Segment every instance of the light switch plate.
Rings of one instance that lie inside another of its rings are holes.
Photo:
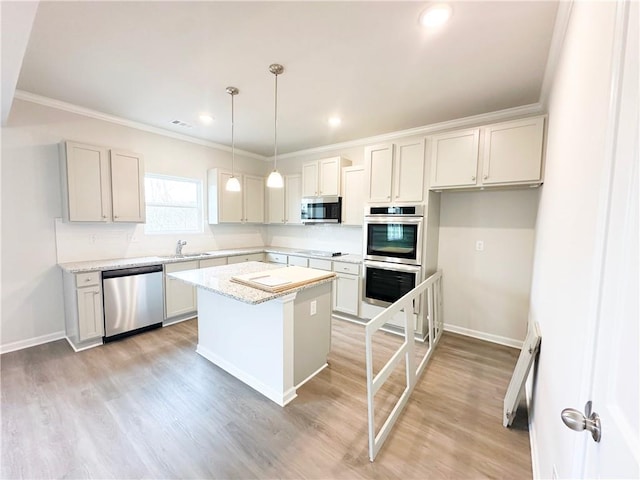
[[[475,250],[479,252],[484,251],[484,243],[482,240],[478,240],[477,242],[476,240],[476,245]]]

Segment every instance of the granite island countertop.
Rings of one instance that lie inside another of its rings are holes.
[[[280,269],[288,267],[282,265],[251,261],[236,264],[217,266],[171,273],[166,275],[201,288],[246,303],[255,305],[282,297],[303,290],[334,281],[334,276],[276,293],[269,292],[231,281],[234,276]]]
[[[59,267],[70,273],[75,273],[112,270],[142,266],[183,262],[193,260],[200,260],[260,253],[273,253],[311,258],[318,258],[328,260],[358,264],[362,263],[362,255],[348,254],[332,257],[324,255],[319,255],[317,250],[307,250],[288,247],[280,247],[268,246],[266,247],[249,247],[233,249],[215,250],[198,253],[187,253],[183,256],[177,258],[175,255],[109,259],[59,263]]]

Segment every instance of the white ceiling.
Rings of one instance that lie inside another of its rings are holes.
[[[18,89],[112,115],[223,144],[230,145],[230,97],[224,89],[231,85],[241,90],[236,98],[236,147],[266,156],[273,155],[274,77],[267,69],[271,63],[283,63],[286,72],[278,78],[279,92],[278,152],[296,151],[538,102],[558,3],[541,1],[507,2],[452,2],[453,16],[447,27],[437,32],[426,32],[417,21],[428,2],[40,2],[18,80]],[[216,118],[213,124],[203,127],[197,116],[207,111]],[[328,127],[327,118],[337,113],[344,121],[339,128]],[[170,125],[175,118],[194,125],[190,130]]]

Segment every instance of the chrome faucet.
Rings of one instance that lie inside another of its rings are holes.
[[[182,247],[186,245],[187,243],[186,241],[182,240],[178,240],[177,242],[175,254],[177,256],[181,256],[183,255],[182,251]]]

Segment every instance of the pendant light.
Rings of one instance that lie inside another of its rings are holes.
[[[273,64],[269,66],[269,71],[275,75],[275,104],[274,127],[274,169],[267,178],[267,187],[272,188],[282,188],[284,183],[282,176],[277,170],[277,104],[278,106],[277,97],[277,79],[278,75],[282,74],[284,70],[283,66],[279,64]]]
[[[238,178],[234,176],[235,147],[234,138],[234,96],[238,94],[239,90],[235,87],[226,87],[226,91],[231,97],[231,133],[232,153],[231,176],[227,181],[226,186],[226,191],[238,192],[242,189]]]

